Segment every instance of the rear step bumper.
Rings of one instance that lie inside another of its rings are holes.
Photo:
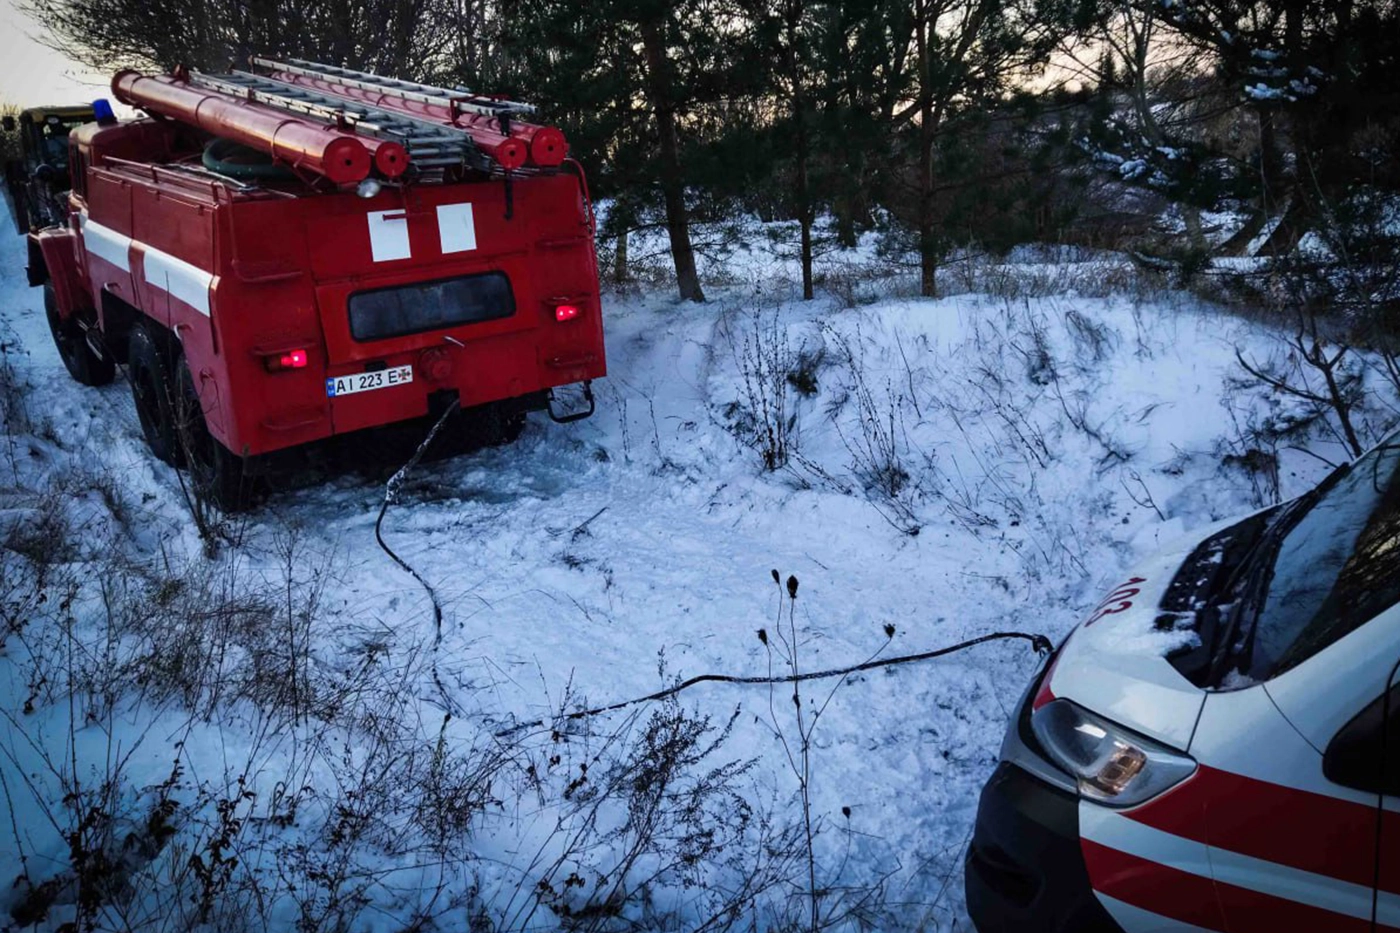
[[[591,386],[591,381],[584,381],[582,391],[587,407],[573,412],[561,414],[556,411],[556,404],[555,389],[549,389],[547,410],[550,418],[557,423],[564,424],[573,422],[590,417],[596,411],[596,402]]]

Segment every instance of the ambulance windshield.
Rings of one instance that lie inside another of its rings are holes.
[[[1261,534],[1234,584],[1218,597],[1218,609],[1227,622],[1216,628],[1215,658],[1226,663],[1213,666],[1216,677],[1248,682],[1265,680],[1296,666],[1400,601],[1400,433],[1354,463],[1337,471],[1313,492],[1280,509],[1272,523]]]

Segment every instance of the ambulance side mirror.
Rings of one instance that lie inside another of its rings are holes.
[[[1324,776],[1333,783],[1365,792],[1400,796],[1400,683],[1366,707],[1335,735],[1325,751],[1323,762]]]

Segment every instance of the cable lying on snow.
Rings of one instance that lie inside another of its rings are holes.
[[[1054,649],[1050,640],[1042,633],[996,632],[930,651],[879,660],[873,660],[843,668],[774,677],[707,674],[696,676],[661,691],[605,706],[564,714],[561,719],[576,720],[649,702],[664,700],[701,683],[723,683],[745,685],[787,684],[847,675],[873,669],[930,660],[986,643],[999,640],[1025,640],[1038,654],[1047,655]],[[442,640],[443,611],[435,590],[418,572],[391,549],[382,537],[382,524],[390,504],[396,500],[398,489],[411,469],[416,466],[444,424],[459,406],[455,399],[433,426],[408,462],[393,475],[386,485],[385,495],[375,525],[375,537],[381,549],[424,588],[432,602],[436,632],[434,645],[433,678],[449,716],[456,709],[439,677],[436,662],[436,654]],[[497,737],[504,737],[525,729],[544,725],[546,721],[541,719],[515,725],[493,733]],[[796,599],[797,580],[789,577],[788,590],[790,598]],[[601,509],[579,527],[584,528],[605,510]],[[887,628],[887,634],[893,634],[893,626]],[[774,580],[780,579],[775,569]]]
[[[867,670],[929,660],[996,640],[1026,640],[1038,654],[1047,655],[1054,649],[1048,637],[1039,633],[995,632],[931,651],[879,660],[875,660],[843,668],[776,677],[752,676],[747,677],[718,674],[706,674],[693,677],[669,688],[647,695],[601,707],[565,714],[558,718],[565,720],[574,720],[593,716],[648,702],[664,700],[698,684],[710,682],[746,685],[785,684],[847,675]],[[525,729],[545,725],[546,720],[534,720],[494,732],[495,737],[504,737]]]
[[[385,554],[416,580],[429,596],[433,609],[435,628],[432,668],[433,679],[448,714],[455,712],[455,706],[441,681],[438,671],[436,657],[443,638],[443,610],[436,592],[423,576],[389,547],[383,538],[382,527],[389,506],[396,501],[399,488],[409,473],[419,462],[448,419],[459,408],[459,400],[454,399],[432,427],[408,461],[386,483],[385,493],[374,528],[376,541]]]

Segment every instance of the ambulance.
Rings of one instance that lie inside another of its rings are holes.
[[[1124,578],[1065,640],[1028,687],[1005,736],[999,763],[983,790],[964,870],[967,909],[979,933],[1196,933],[1400,933],[1400,438],[1400,431],[1298,499],[1206,530],[1203,536],[1151,558]]]

